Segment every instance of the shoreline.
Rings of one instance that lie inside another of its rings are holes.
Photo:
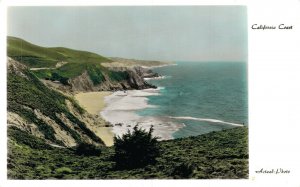
[[[160,88],[156,89],[130,90],[125,92],[121,91],[117,91],[110,95],[105,97],[106,107],[100,112],[101,116],[104,120],[109,122],[113,125],[112,129],[113,133],[117,136],[121,136],[127,132],[132,130],[135,125],[140,125],[138,126],[147,131],[151,128],[152,124],[154,129],[153,134],[154,136],[159,137],[159,140],[165,140],[174,139],[172,134],[181,128],[185,126],[183,123],[177,123],[169,118],[160,116],[143,116],[136,113],[137,111],[150,108],[155,108],[159,106],[149,105],[147,96],[156,96],[160,95]]]
[[[144,78],[143,78],[145,81],[150,80],[159,80],[164,79],[169,77],[165,76],[158,76],[158,77]]]
[[[80,106],[86,110],[89,114],[100,116],[100,112],[105,108],[105,105],[104,98],[112,94],[112,92],[108,91],[102,91],[98,92],[80,92],[74,95],[74,97],[78,102]],[[99,136],[106,146],[112,146],[113,144],[114,133],[112,132],[112,128],[110,127],[101,126],[93,129],[96,135]]]

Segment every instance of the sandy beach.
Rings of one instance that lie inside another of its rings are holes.
[[[112,93],[107,91],[103,91],[101,92],[95,92],[79,93],[75,95],[75,98],[78,102],[85,110],[91,114],[96,115],[100,115],[100,113],[103,109],[105,106],[104,97],[109,95]],[[96,135],[97,135],[104,141],[105,145],[110,146],[114,145],[113,144],[113,139],[114,135],[111,127],[99,127],[95,130],[94,130]]]
[[[103,91],[101,92],[90,92],[84,93],[82,92],[75,95],[75,98],[79,103],[82,107],[90,113],[95,115],[99,115],[99,112],[105,107],[104,98],[104,97],[109,95],[112,93],[108,91]]]

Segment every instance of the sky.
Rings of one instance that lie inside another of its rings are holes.
[[[118,57],[151,60],[174,61],[232,61],[243,62],[247,61],[247,45],[247,8],[243,6],[128,6],[61,7],[8,7],[8,35],[22,38],[34,44],[46,47],[66,47],[74,49],[93,52],[108,57]]]

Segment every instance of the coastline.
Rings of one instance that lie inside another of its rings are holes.
[[[84,108],[87,112],[93,115],[97,115],[99,116],[101,111],[102,111],[105,106],[104,98],[109,95],[113,93],[109,91],[103,91],[99,92],[80,92],[74,95],[75,98],[78,102],[80,106]],[[106,146],[112,146],[113,144],[113,139],[114,135],[111,127],[107,127],[101,126],[103,127],[98,127],[94,130],[96,135],[97,135],[102,139]]]
[[[79,92],[74,95],[74,98],[78,101],[79,105],[83,108],[89,113],[96,116],[101,116],[102,119],[112,124],[112,127],[105,127],[105,124],[95,127],[91,127],[97,136],[102,139],[106,146],[112,146],[114,142],[113,141],[114,136],[120,136],[127,132],[128,130],[132,130],[135,125],[138,124],[146,130],[150,129],[151,125],[155,125],[157,131],[153,134],[159,136],[162,140],[173,139],[172,134],[174,132],[180,128],[182,128],[182,125],[168,123],[170,119],[164,119],[153,117],[142,117],[135,113],[135,111],[151,107],[156,107],[148,104],[146,96],[155,95],[159,95],[159,89],[144,89],[142,90],[132,90],[126,91],[126,94],[124,95],[124,91],[119,91],[115,92],[109,91],[85,92]],[[176,64],[164,64],[162,65],[143,67],[149,69],[167,66],[178,65]],[[144,81],[152,79],[160,79],[167,78],[164,76],[160,76],[158,77],[148,78],[144,78],[143,77]],[[116,101],[116,98],[119,98],[125,96],[122,101]],[[112,105],[115,109],[111,110]],[[124,123],[123,127],[119,125]],[[128,98],[128,92],[130,96]]]
[[[147,96],[160,95],[160,88],[155,89],[149,88],[150,89],[137,90],[119,91],[113,92],[109,91],[87,92],[80,92],[75,94],[74,97],[83,108],[89,113],[93,115],[101,116],[102,119],[112,124],[112,127],[105,127],[104,124],[100,127],[92,128],[96,135],[102,139],[106,146],[112,146],[114,136],[121,136],[129,130],[131,131],[136,124],[147,131],[151,128],[152,124],[154,127],[154,131],[153,135],[159,137],[161,141],[175,138],[171,135],[179,129],[185,126],[183,123],[175,123],[170,121],[170,118],[162,117],[151,117],[141,116],[136,113],[136,111],[148,108],[158,107],[157,106],[149,105]],[[143,67],[149,69],[157,68],[167,66],[172,66],[178,64],[164,64],[162,65]],[[160,77],[147,78],[143,78],[144,80],[157,79],[162,79],[167,78],[164,76],[158,76]]]

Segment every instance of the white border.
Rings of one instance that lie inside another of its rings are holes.
[[[0,58],[2,63],[0,63],[0,84],[1,92],[0,90],[1,105],[0,109],[1,119],[1,124],[4,124],[3,125],[0,131],[0,151],[1,149],[0,156],[0,181],[4,181],[5,181],[6,177],[7,170],[6,166],[7,160],[6,156],[7,154],[7,144],[6,121],[6,115],[7,101],[6,92],[7,94],[6,87],[6,34],[6,15],[7,17],[6,11],[6,7],[4,6],[0,6],[0,25],[2,29],[1,28],[0,41]],[[2,182],[0,182],[0,187],[1,185]]]

